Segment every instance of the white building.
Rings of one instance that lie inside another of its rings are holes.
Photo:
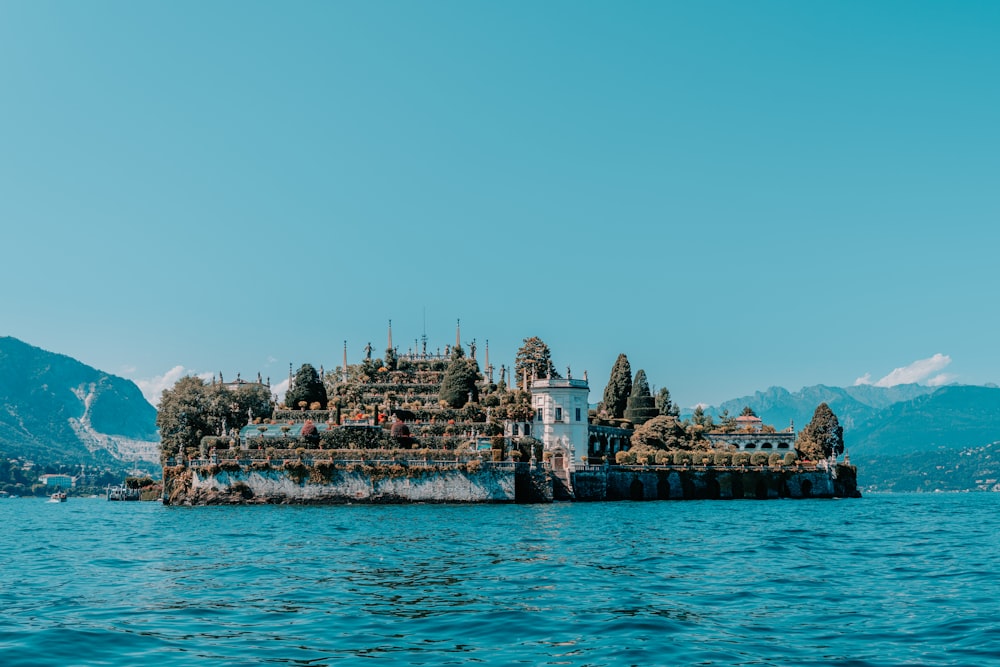
[[[589,386],[586,379],[545,378],[533,380],[531,387],[532,405],[535,410],[533,435],[543,443],[545,452],[551,453],[552,470],[572,472],[582,462],[580,458],[588,452],[588,408]]]

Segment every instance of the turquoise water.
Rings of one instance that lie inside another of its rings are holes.
[[[37,499],[0,500],[0,663],[5,667],[95,665],[328,665],[332,664],[733,665],[1000,665],[999,493],[941,495],[877,495],[858,500],[609,503],[532,506],[281,506],[185,508],[73,498],[60,505]]]

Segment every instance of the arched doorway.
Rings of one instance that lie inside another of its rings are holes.
[[[800,486],[801,494],[803,498],[811,497],[812,487],[812,481],[808,480],[803,480]]]
[[[629,488],[629,496],[631,500],[639,501],[644,499],[644,487],[642,483],[639,479],[634,479]]]

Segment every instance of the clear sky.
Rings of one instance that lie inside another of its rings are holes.
[[[1000,381],[998,286],[1000,282],[1000,2],[833,1],[563,2],[266,2],[0,1],[0,335],[9,335],[154,387],[182,372],[285,378],[289,363],[339,366],[344,339],[354,363],[368,341],[381,354],[389,318],[402,352],[426,330],[432,350],[452,342],[459,317],[464,341],[490,345],[491,362],[510,364],[523,337],[545,339],[559,368],[588,373],[596,402],[620,351],[685,406],[718,402],[769,387],[904,381],[983,383]]]

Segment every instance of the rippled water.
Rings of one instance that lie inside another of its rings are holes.
[[[271,506],[184,508],[72,498],[63,505],[32,499],[0,500],[0,665],[325,665],[369,660],[376,664],[761,665],[1000,665],[999,493],[958,495],[885,495],[838,501],[708,501],[497,506]]]

